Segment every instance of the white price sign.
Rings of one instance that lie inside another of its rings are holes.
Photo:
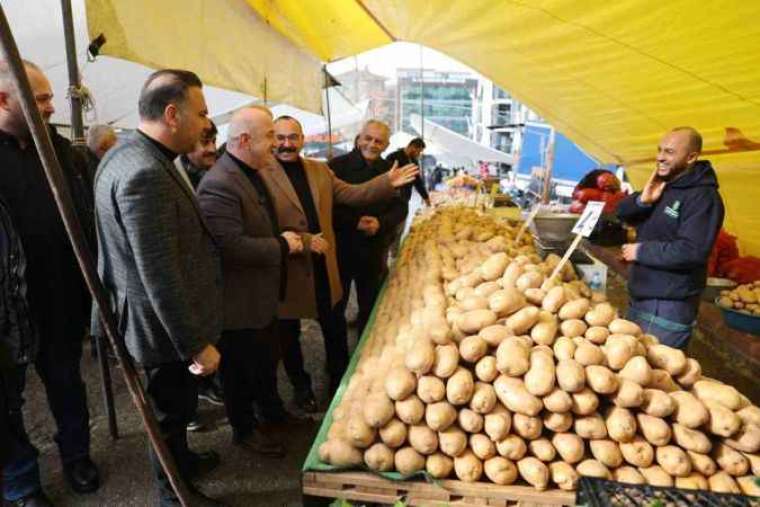
[[[605,203],[602,201],[588,201],[581,216],[576,223],[572,231],[575,234],[585,237],[589,237],[594,229],[602,213]]]

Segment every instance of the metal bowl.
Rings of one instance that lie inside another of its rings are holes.
[[[531,227],[534,234],[540,239],[542,243],[561,243],[569,241],[571,237],[573,228],[580,215],[567,213],[556,213],[552,214],[537,214]]]

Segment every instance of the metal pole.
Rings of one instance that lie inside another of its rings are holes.
[[[71,121],[72,143],[75,146],[81,146],[85,145],[84,131],[82,115],[82,102],[80,94],[81,85],[77,61],[75,37],[71,4],[70,0],[61,0],[63,16],[63,29],[65,40],[65,47],[69,81],[69,90],[68,94],[71,112]]]
[[[113,440],[119,439],[118,426],[113,396],[111,374],[108,362],[106,342],[105,337],[101,336],[95,336],[94,341],[97,348],[97,357],[101,376],[103,401],[107,416],[109,432]]]
[[[79,220],[75,213],[71,197],[50,139],[49,132],[38,111],[24,66],[21,59],[2,5],[0,5],[0,42],[2,59],[6,62],[11,72],[11,78],[18,95],[24,116],[34,141],[53,195],[89,290],[98,307],[101,320],[121,365],[126,384],[141,417],[150,441],[164,470],[182,505],[187,507],[189,498],[186,486],[177,471],[176,465],[163,439],[152,409],[147,402],[136,371],[129,357],[121,337],[118,333],[113,313],[110,309],[109,301],[98,275]]]
[[[420,132],[420,137],[424,139],[425,122],[424,101],[424,77],[423,54],[423,46],[419,43],[420,73],[420,105],[421,109],[420,114],[421,119]]]
[[[545,166],[542,196],[541,202],[545,204],[549,202],[552,176],[553,171],[556,134],[554,127],[551,127]]]
[[[324,88],[326,97],[326,113],[328,128],[328,135],[327,158],[330,161],[333,157],[332,129],[331,120],[331,115],[330,96],[329,92],[331,83],[328,75],[326,69],[323,68],[323,74],[325,82]]]

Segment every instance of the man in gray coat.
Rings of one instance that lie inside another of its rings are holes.
[[[249,452],[271,456],[283,456],[283,446],[261,430],[260,422],[282,422],[286,415],[276,391],[276,367],[278,354],[277,307],[285,292],[285,268],[287,255],[301,255],[303,251],[302,237],[293,231],[280,232],[274,203],[261,174],[272,170],[276,163],[272,154],[274,142],[274,128],[270,111],[261,107],[249,107],[240,110],[232,117],[228,131],[227,151],[203,178],[198,189],[199,201],[206,219],[220,247],[224,280],[224,330],[218,346],[223,356],[220,368],[226,410],[233,433],[233,442]],[[264,421],[260,421],[255,417],[254,402],[260,407]]]
[[[192,150],[209,121],[201,83],[196,74],[181,70],[164,70],[152,73],[141,90],[139,102],[140,125],[130,138],[106,154],[95,178],[96,224],[98,239],[98,272],[114,303],[119,325],[131,357],[145,369],[147,381],[145,386],[168,447],[184,480],[188,482],[220,461],[216,453],[194,453],[188,449],[186,427],[197,405],[197,384],[194,375],[208,376],[217,369],[220,357],[215,346],[221,331],[221,272],[215,243],[204,221],[192,189],[183,179],[172,162],[180,154]],[[178,501],[152,449],[151,457],[159,489],[160,505],[178,505]],[[194,502],[200,505],[220,505],[191,488]]]

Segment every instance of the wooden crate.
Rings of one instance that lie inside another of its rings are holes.
[[[486,506],[501,507],[554,507],[575,505],[575,493],[558,490],[537,491],[533,487],[520,485],[501,486],[486,482],[468,483],[456,480],[439,481],[439,485],[418,481],[393,481],[365,472],[304,472],[302,479],[303,493],[307,495],[390,505],[399,500],[403,500],[408,506],[441,507],[482,507]]]

